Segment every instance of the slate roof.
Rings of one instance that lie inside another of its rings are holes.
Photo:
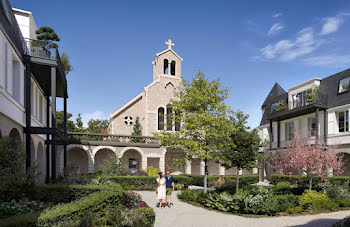
[[[350,104],[350,92],[346,92],[338,95],[339,81],[345,78],[350,77],[350,68],[343,71],[322,79],[320,83],[323,93],[327,98],[328,108],[332,108],[343,105]],[[288,101],[288,94],[277,82],[275,84],[264,102],[262,106],[265,110],[260,123],[260,126],[265,125],[270,123],[267,119],[271,112],[271,105],[278,102],[282,100]]]
[[[23,55],[24,53],[22,45],[22,36],[19,29],[17,22],[17,21],[12,10],[12,7],[8,1],[9,0],[3,0],[1,1],[0,2],[0,23],[5,32],[9,37],[19,52]]]

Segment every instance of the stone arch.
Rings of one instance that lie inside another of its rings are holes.
[[[17,128],[13,128],[11,131],[10,130],[9,137],[16,140],[20,142],[22,142],[21,136]]]
[[[75,166],[78,168],[77,172],[81,174],[87,173],[91,172],[90,163],[91,158],[88,150],[85,149],[84,146],[74,145],[76,146],[68,146],[67,149],[67,165],[70,165]],[[61,152],[61,156],[63,157],[63,152]]]
[[[343,171],[344,172],[339,175],[343,176],[350,176],[350,154],[348,153],[338,153],[342,155],[343,155],[343,159],[342,160],[344,163],[342,169]]]
[[[39,142],[37,148],[37,167],[38,179],[38,183],[42,183],[41,184],[45,182],[46,166],[46,155],[44,149],[44,148],[41,142]]]
[[[173,162],[172,159],[177,158],[175,159],[180,159],[184,158],[180,151],[169,151],[167,150],[165,154],[165,172],[168,171],[180,173],[185,173],[186,169],[186,167],[182,168],[176,167]]]
[[[96,171],[101,169],[105,167],[105,163],[107,159],[111,158],[111,156],[117,157],[117,155],[113,148],[114,147],[96,147],[100,149],[96,150],[98,151],[94,151],[97,149],[95,148],[93,152],[94,156],[94,170]]]
[[[164,59],[163,62],[163,72],[164,74],[168,74],[169,68],[169,63],[168,59]]]
[[[122,158],[122,162],[123,168],[131,170],[129,171],[132,172],[136,172],[139,170],[141,170],[146,169],[147,165],[147,161],[146,163],[147,158],[144,154],[144,153],[141,148],[135,147],[126,147],[121,151],[120,156]]]
[[[170,74],[174,76],[175,76],[175,73],[176,63],[173,59],[173,61],[171,61],[170,68]]]

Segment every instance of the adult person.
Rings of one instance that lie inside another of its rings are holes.
[[[158,176],[157,181],[158,186],[157,189],[159,204],[159,208],[163,208],[163,200],[167,199],[166,198],[166,181],[164,177],[162,172],[159,172]]]
[[[167,171],[167,176],[165,177],[166,183],[166,199],[167,205],[170,209],[171,205],[171,198],[172,192],[174,189],[174,180],[173,175],[172,177],[170,171]]]

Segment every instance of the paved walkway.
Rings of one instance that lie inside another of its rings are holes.
[[[187,203],[179,201],[176,195],[178,192],[173,193],[172,197],[174,205],[170,208],[166,207],[162,209],[156,208],[157,200],[155,192],[145,191],[139,191],[143,199],[150,207],[154,208],[156,215],[155,227],[172,226],[170,227],[177,226],[181,227],[188,226],[198,226],[202,227],[207,226],[255,226],[259,227],[290,226],[298,226],[317,227],[330,226],[337,221],[342,219],[350,214],[350,211],[342,211],[331,213],[326,213],[314,215],[294,216],[271,217],[257,218],[248,218],[231,214],[226,214],[209,210],[191,205]]]

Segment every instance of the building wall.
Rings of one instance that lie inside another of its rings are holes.
[[[145,111],[146,107],[145,106],[145,101],[144,92],[141,97],[121,111],[121,112],[112,118],[111,119],[112,129],[112,134],[129,135],[133,132],[133,127],[136,120],[136,117],[139,117],[142,130],[142,134],[145,135],[146,131],[145,126],[146,122],[145,115],[146,117]],[[125,117],[132,117],[133,123],[132,125],[127,125],[125,122]]]

